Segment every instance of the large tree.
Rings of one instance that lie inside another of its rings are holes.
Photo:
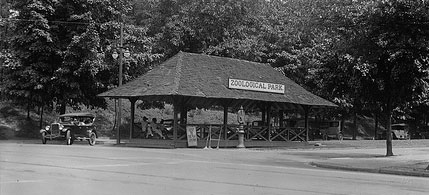
[[[149,33],[156,37],[158,41],[158,49],[168,57],[175,54],[179,51],[184,51],[209,54],[244,59],[254,61],[264,61],[264,45],[262,37],[266,32],[263,28],[263,20],[260,18],[267,5],[267,1],[253,0],[223,0],[207,1],[168,0],[164,1],[156,1],[148,6],[141,8],[149,11],[141,11],[138,13],[146,13],[146,20],[150,25]]]
[[[118,69],[117,63],[111,56],[112,52],[119,49],[119,39],[121,24],[126,23],[124,27],[124,44],[131,53],[131,57],[125,60],[124,73],[124,81],[129,80],[149,70],[153,62],[159,59],[159,55],[152,55],[153,39],[146,36],[147,28],[133,25],[133,19],[127,16],[132,13],[133,1],[127,0],[110,1],[106,0],[93,1],[89,0],[70,1],[64,0],[41,0],[29,1],[19,0],[13,2],[13,8],[19,14],[8,22],[14,22],[14,36],[11,41],[13,53],[19,61],[5,70],[7,82],[1,90],[16,97],[30,98],[38,101],[43,105],[50,105],[55,101],[59,106],[59,111],[64,114],[66,105],[77,108],[81,105],[102,107],[106,104],[103,99],[97,98],[97,94],[117,85],[118,81],[117,73]]]
[[[388,0],[378,2],[374,7],[371,3],[365,10],[365,13],[356,18],[358,20],[357,25],[348,27],[349,33],[347,37],[350,41],[348,51],[353,58],[355,65],[366,79],[371,88],[375,88],[380,93],[369,93],[371,99],[379,100],[386,113],[387,119],[387,138],[386,142],[387,148],[386,156],[393,156],[392,145],[392,136],[390,127],[392,114],[393,109],[410,101],[425,92],[428,75],[429,61],[429,2],[422,0]]]
[[[8,39],[11,43],[9,50],[10,52],[9,61],[4,64],[3,69],[4,82],[2,82],[2,90],[4,95],[12,98],[16,101],[30,101],[42,104],[41,100],[47,98],[51,98],[44,95],[51,92],[49,87],[52,69],[50,60],[55,61],[54,53],[55,47],[51,35],[47,17],[54,15],[53,1],[35,1],[31,2],[15,1],[12,7],[17,13],[6,20],[7,24],[19,20],[13,24],[9,30],[13,32],[13,36]],[[18,13],[18,7],[21,8]]]
[[[6,95],[3,90],[4,86],[2,85],[5,81],[4,74],[5,68],[7,65],[6,61],[7,62],[11,61],[10,49],[8,44],[9,38],[12,34],[10,29],[12,28],[10,23],[8,22],[7,21],[12,14],[9,10],[10,10],[11,3],[9,1],[1,0],[0,3],[0,100],[5,98]]]
[[[68,1],[64,0],[58,2],[55,6],[55,15],[49,20],[54,21],[51,25],[51,31],[54,35],[59,62],[55,64],[55,69],[52,74],[53,94],[60,105],[60,112],[63,113],[67,105],[77,107],[81,104],[88,106],[104,106],[104,101],[95,95],[107,89],[114,77],[111,70],[115,70],[114,63],[105,63],[103,59],[105,48],[105,44],[114,39],[115,33],[119,31],[119,18],[130,10],[130,5],[128,1],[89,1],[85,0],[77,1]]]

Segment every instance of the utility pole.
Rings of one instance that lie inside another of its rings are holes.
[[[121,19],[122,18],[119,19],[120,23],[120,34],[119,51],[119,55],[115,50],[112,54],[112,57],[116,60],[119,56],[119,70],[118,81],[119,79],[118,87],[122,86],[122,82],[123,60],[123,23]],[[121,98],[118,98],[118,102],[117,117],[117,131],[116,129],[117,144],[120,144],[120,128],[122,121],[122,105]]]
[[[118,87],[121,87],[123,82],[123,59],[124,57],[129,58],[130,54],[129,50],[127,49],[124,50],[123,43],[123,32],[124,24],[122,20],[122,17],[120,17],[120,37],[119,46],[117,46],[119,51],[119,55],[115,50],[112,55],[112,57],[116,60],[119,56],[119,70],[118,81],[119,79]],[[117,121],[117,125],[118,125],[116,134],[117,140],[117,144],[120,144],[120,128],[122,121],[122,102],[121,98],[118,98]]]

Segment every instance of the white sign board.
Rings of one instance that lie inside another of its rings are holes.
[[[232,89],[237,89],[248,90],[266,92],[284,94],[285,92],[285,86],[282,84],[267,83],[265,82],[251,81],[236,79],[231,79],[230,77],[228,87]]]
[[[195,147],[197,146],[197,142],[196,127],[192,127],[188,126],[186,127],[187,137],[188,147]]]

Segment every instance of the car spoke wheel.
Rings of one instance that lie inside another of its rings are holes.
[[[72,145],[73,142],[70,130],[69,129],[66,133],[66,144],[68,145]]]
[[[342,141],[344,138],[342,133],[338,134],[338,140]]]
[[[323,140],[328,140],[328,135],[327,134],[323,134],[322,137]]]
[[[88,144],[92,146],[95,145],[96,141],[96,134],[95,133],[91,133],[89,137],[88,143],[90,143]]]
[[[41,136],[42,142],[42,144],[46,144],[47,139],[46,138],[46,132],[42,132]]]

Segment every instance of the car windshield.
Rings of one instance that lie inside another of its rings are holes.
[[[65,117],[60,117],[60,119],[61,123],[65,124],[69,124],[76,123],[84,125],[88,125],[93,123],[93,117],[89,117],[75,116],[63,116]]]
[[[392,130],[404,130],[408,127],[404,124],[395,124],[391,126]]]

